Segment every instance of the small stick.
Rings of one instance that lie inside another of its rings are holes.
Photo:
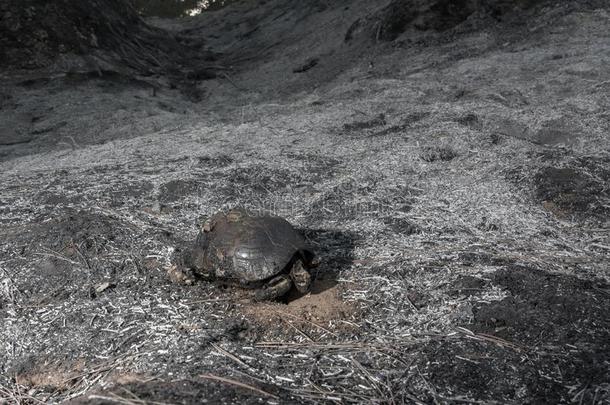
[[[185,305],[190,305],[202,303],[203,303],[224,302],[234,300],[231,298],[220,298],[216,299],[207,299],[190,301],[182,302],[181,303]]]
[[[252,367],[251,367],[236,356],[229,352],[223,349],[214,343],[211,343],[211,346],[217,351],[221,354],[229,358],[248,369],[252,369]]]
[[[334,336],[334,337],[338,337],[336,334],[316,323],[288,313],[281,311],[274,311],[279,315],[285,315],[292,318],[297,320],[302,321],[309,323],[318,328]]]
[[[139,404],[143,404],[164,405],[170,405],[167,403],[163,402],[143,400],[136,395],[131,391],[124,387],[119,387],[134,399],[132,400]],[[119,397],[116,393],[111,393],[112,397],[113,396]]]
[[[314,340],[304,332],[302,331],[294,325],[289,321],[287,321],[287,324],[294,329],[300,334],[304,337],[311,342],[314,342]]]
[[[57,254],[45,253],[36,252],[35,255],[49,257],[53,257],[60,260],[67,262],[74,265],[81,265],[81,263],[77,262],[71,260],[61,256]]]
[[[270,397],[275,399],[279,399],[279,397],[275,395],[253,386],[234,380],[210,374],[203,374],[199,377],[206,379],[216,381],[246,389],[250,390],[259,394]]]

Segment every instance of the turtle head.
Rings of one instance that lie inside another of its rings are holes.
[[[318,267],[320,263],[320,259],[316,256],[314,252],[308,249],[303,249],[299,251],[299,254],[301,261],[306,268],[313,268]]]
[[[208,240],[207,233],[203,229],[198,235],[196,239],[194,244],[185,252],[184,261],[185,266],[194,270],[199,273],[206,273],[205,262],[205,252],[208,246]]]

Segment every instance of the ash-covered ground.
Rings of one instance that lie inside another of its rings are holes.
[[[218,55],[213,70],[191,71],[178,85],[160,74],[139,76],[122,72],[3,71],[0,87],[0,368],[0,403],[60,402],[144,404],[149,403],[546,403],[610,403],[610,133],[610,9],[602,2],[495,2],[487,8],[452,8],[451,2],[430,2],[328,1],[306,2],[271,0],[239,3],[189,19],[148,21],[191,45],[202,43]],[[305,234],[322,259],[312,293],[276,303],[251,303],[240,289],[200,282],[190,287],[171,283],[167,274],[179,253],[190,245],[202,221],[217,210],[238,205],[269,210],[285,217]]]

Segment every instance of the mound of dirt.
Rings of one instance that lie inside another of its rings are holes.
[[[358,314],[356,308],[341,299],[339,287],[335,280],[316,280],[313,284],[310,292],[304,295],[292,290],[286,298],[287,302],[283,304],[279,303],[257,303],[244,308],[244,313],[253,318],[260,324],[271,326],[284,322],[300,324],[315,323],[319,322],[326,325],[330,322],[348,321]]]
[[[78,378],[83,371],[84,364],[82,360],[61,362],[61,361],[51,359],[43,360],[33,357],[24,361],[16,368],[12,370],[15,375],[15,381],[16,383],[33,387],[36,391],[49,390],[63,390],[68,389],[72,382]]]

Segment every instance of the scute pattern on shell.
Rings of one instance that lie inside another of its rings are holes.
[[[218,277],[229,279],[235,279],[245,283],[264,280],[283,272],[299,252],[307,252],[306,258],[313,256],[304,238],[292,226],[289,222],[280,217],[269,215],[257,215],[250,213],[243,209],[234,209],[225,214],[217,214],[211,220],[208,233],[204,229],[199,235],[196,249],[201,251],[196,254],[202,254],[201,261],[202,270],[213,273]]]

